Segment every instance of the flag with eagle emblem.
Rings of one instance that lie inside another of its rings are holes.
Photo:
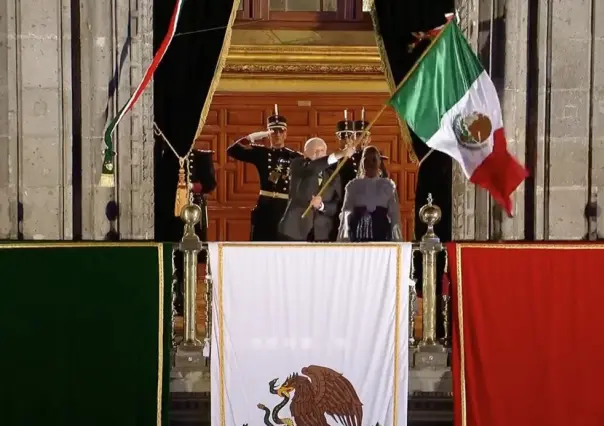
[[[258,426],[262,425],[315,426],[405,426],[407,422],[409,298],[411,243],[396,243],[361,245],[317,245],[305,243],[214,243],[209,246],[213,281],[212,298],[211,371],[212,426]]]
[[[495,201],[503,207],[508,215],[512,215],[512,203],[510,196],[528,175],[526,169],[508,152],[501,109],[496,88],[454,20],[450,20],[444,27],[434,30],[428,38],[433,38],[432,42],[408,76],[390,99],[390,104],[405,121],[417,136],[431,148],[449,155],[458,162],[470,181],[488,190]]]

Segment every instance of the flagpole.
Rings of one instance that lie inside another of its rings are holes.
[[[359,141],[354,143],[355,147],[368,136],[368,132],[378,119],[384,112],[389,105],[389,103],[392,98],[398,91],[408,80],[418,67],[419,65],[444,32],[447,27],[454,21],[451,20],[445,24],[440,32],[436,36],[407,73],[391,94],[388,100],[381,108],[373,119],[365,129],[364,129]],[[325,190],[339,172],[347,160],[349,158],[345,157],[340,160],[335,170],[323,184],[316,196],[321,196]],[[304,218],[309,214],[312,208],[312,204],[309,205],[304,212],[301,217]],[[425,158],[431,153],[429,153],[423,158]]]
[[[337,166],[333,173],[326,179],[316,196],[321,196],[325,190],[328,186],[338,174],[341,169],[348,159],[348,157],[344,157],[339,161]],[[377,120],[386,109],[389,104],[385,103],[373,119],[369,124],[364,130],[359,140],[354,142],[355,147],[360,144],[362,140],[366,138],[369,129],[374,125]],[[301,216],[304,218],[308,215],[312,208],[312,204],[309,205]]]

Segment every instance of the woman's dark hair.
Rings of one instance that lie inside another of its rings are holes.
[[[379,176],[379,172],[381,160],[381,156],[379,150],[373,146],[369,146],[364,149],[362,156],[362,167],[364,176],[370,177],[374,177]]]

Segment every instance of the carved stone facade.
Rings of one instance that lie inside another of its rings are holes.
[[[130,95],[152,57],[152,0],[109,0],[81,1],[79,10],[72,10],[70,0],[17,0],[0,5],[0,52],[0,239],[104,239],[111,230],[125,239],[153,238],[153,177],[152,92],[150,87],[118,128],[115,138],[117,150],[117,188],[99,188],[104,125]],[[453,174],[453,239],[575,239],[604,236],[604,226],[595,207],[604,189],[604,89],[604,6],[598,0],[559,1],[549,0],[456,0],[460,24],[489,71],[499,91],[510,150],[523,162],[533,154],[535,171],[532,178],[514,194],[514,219],[504,218],[485,193],[469,183],[456,165]],[[219,90],[233,92],[343,92],[387,93],[372,33],[359,31],[257,30],[241,29],[233,32],[233,47]],[[251,44],[258,59],[249,62]],[[112,202],[119,208],[111,213]]]
[[[598,209],[591,209],[591,218],[585,219],[586,205],[596,206],[604,185],[604,109],[598,100],[604,92],[604,30],[604,5],[592,0],[571,1],[539,0],[535,3],[518,0],[458,0],[457,5],[462,27],[490,73],[500,94],[509,149],[523,162],[534,160],[533,178],[522,184],[513,196],[514,218],[503,217],[484,191],[473,189],[458,168],[453,173],[453,238],[485,240],[544,239],[572,240],[586,237],[597,238],[603,234],[604,225],[598,217]],[[537,7],[531,11],[531,4]]]
[[[452,189],[452,238],[454,241],[463,240],[473,240],[475,237],[475,208],[476,202],[475,198],[476,190],[473,184],[469,183],[458,163],[453,162]],[[478,42],[478,10],[476,6],[477,0],[456,0],[456,10],[460,20],[459,24],[473,48],[477,50]]]
[[[147,91],[132,113],[125,117],[116,133],[117,161],[117,180],[115,189],[98,187],[102,161],[102,138],[105,124],[127,100],[153,57],[152,0],[129,1],[109,0],[81,1],[79,10],[71,10],[71,2],[66,0],[19,0],[3,3],[0,22],[0,171],[0,239],[104,239],[112,229],[126,239],[153,238],[153,176],[152,91]],[[72,169],[81,169],[81,174],[72,179]],[[112,213],[111,200],[117,204]]]
[[[99,188],[98,183],[102,162],[102,138],[107,116],[102,111],[108,111],[108,116],[113,117],[126,102],[142,78],[142,74],[151,62],[153,53],[153,0],[124,2],[117,0],[101,0],[93,2],[83,2],[81,21],[82,69],[82,202],[83,208],[82,223],[84,239],[103,240],[111,224],[123,239],[144,239],[153,238],[154,215],[153,208],[153,163],[152,91],[150,86],[130,114],[124,117],[115,134],[116,158],[116,188]],[[119,207],[118,223],[110,224],[106,212],[108,204],[113,201]],[[101,10],[111,11],[111,16],[102,16]]]
[[[267,44],[254,45],[246,44],[231,44],[227,62],[218,88],[219,92],[338,92],[384,93],[382,98],[387,99],[388,87],[381,64],[378,50],[373,39],[373,45],[346,46],[334,45],[301,45]],[[248,43],[255,39],[250,35],[247,40],[235,29],[233,38]],[[332,42],[339,41],[332,32]]]
[[[72,135],[71,96],[72,79],[70,74],[72,57],[70,25],[71,10],[69,0],[40,1],[4,1],[0,7],[0,130],[0,239],[9,238],[15,239],[22,234],[30,238],[72,239],[72,186],[67,171],[71,166]]]

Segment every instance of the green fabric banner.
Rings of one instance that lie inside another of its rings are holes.
[[[168,426],[168,412],[171,329],[171,246],[152,243],[50,243],[46,244],[18,243],[0,243],[0,380],[0,426]]]

